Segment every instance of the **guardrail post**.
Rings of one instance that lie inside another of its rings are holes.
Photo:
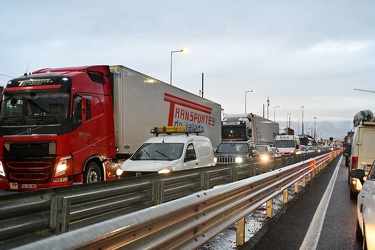
[[[299,191],[299,182],[298,181],[294,183],[294,192],[296,195]]]
[[[267,201],[266,204],[266,217],[268,218],[272,218],[273,206],[273,200],[271,199]]]
[[[302,178],[302,187],[305,187],[306,185],[306,178],[305,174]]]
[[[243,246],[245,243],[245,217],[242,217],[241,219],[237,221],[236,236],[236,245],[239,246]]]
[[[256,176],[257,174],[257,166],[258,162],[257,164],[253,162],[251,162],[251,164],[252,176]]]
[[[230,178],[232,182],[234,182],[238,180],[238,170],[237,166],[232,166],[230,169],[230,176],[231,174]]]
[[[55,196],[54,194],[51,198],[50,213],[50,227],[54,232],[56,235],[67,232],[69,231],[70,215],[70,207],[71,203],[70,200],[60,196]]]
[[[312,181],[311,180],[311,173],[312,172],[308,173],[308,182]]]
[[[164,192],[163,194],[164,186],[164,181],[157,180],[153,180],[155,181],[152,181],[152,193],[154,197],[154,199],[155,205],[159,205],[163,203],[164,199]]]
[[[289,195],[288,189],[285,189],[283,192],[283,204],[287,204],[288,202],[288,193]]]

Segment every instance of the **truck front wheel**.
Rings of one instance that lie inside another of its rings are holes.
[[[100,168],[96,162],[90,162],[86,167],[84,174],[84,183],[91,183],[100,182],[102,179],[102,174]]]

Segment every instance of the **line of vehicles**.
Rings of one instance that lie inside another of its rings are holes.
[[[0,189],[22,191],[67,186],[79,183],[88,183],[111,180],[154,173],[165,174],[174,171],[218,165],[257,161],[266,164],[272,160],[287,155],[314,152],[313,140],[304,135],[297,136],[289,127],[281,134],[279,124],[255,114],[222,114],[221,105],[121,65],[95,65],[75,67],[41,69],[8,81],[3,91],[0,116]],[[358,170],[348,177],[353,198],[360,190],[367,193],[358,200],[365,208],[367,203],[375,205],[367,201],[369,190],[374,190],[374,168],[369,172],[373,163],[375,152],[375,122],[360,120],[356,129],[346,140],[351,149],[346,153],[348,166]],[[366,218],[372,216],[359,211],[360,216],[359,231],[364,233],[367,229]],[[363,185],[363,176],[367,176],[367,181]]]
[[[74,67],[41,69],[8,81],[3,92],[0,117],[0,189],[9,190],[33,190],[72,185],[76,183],[87,183],[110,180],[121,177],[141,175],[152,173],[167,173],[171,171],[254,160],[261,160],[265,162],[271,157],[299,153],[301,144],[297,135],[291,134],[280,135],[279,124],[255,114],[222,114],[221,105],[121,65],[94,65]],[[171,148],[178,150],[176,154],[168,153]],[[154,135],[149,134],[151,128]]]
[[[373,113],[369,110],[364,110],[357,113],[354,117],[353,122],[355,129],[347,133],[344,142],[345,146],[344,148],[345,164],[349,167],[348,176],[348,181],[350,188],[350,198],[357,200],[357,220],[356,235],[357,241],[362,242],[362,249],[375,249],[375,180],[375,121]]]

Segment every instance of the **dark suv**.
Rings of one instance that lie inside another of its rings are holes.
[[[241,163],[252,160],[253,156],[254,153],[255,155],[255,147],[253,144],[246,141],[223,141],[217,148],[215,152],[215,161],[216,165],[229,164],[237,163]]]

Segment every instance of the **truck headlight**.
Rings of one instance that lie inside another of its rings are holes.
[[[4,168],[1,160],[0,163],[0,175],[5,177],[5,173]]]
[[[243,157],[235,157],[235,163],[242,163],[244,161]]]
[[[54,177],[55,177],[67,174],[67,172],[72,163],[71,162],[71,157],[69,156],[67,157],[62,157],[59,161],[56,167],[56,171]]]
[[[217,163],[217,157],[214,157],[214,163]]]
[[[55,177],[58,176],[64,175],[65,174],[68,167],[67,162],[67,160],[60,160],[56,168]]]

